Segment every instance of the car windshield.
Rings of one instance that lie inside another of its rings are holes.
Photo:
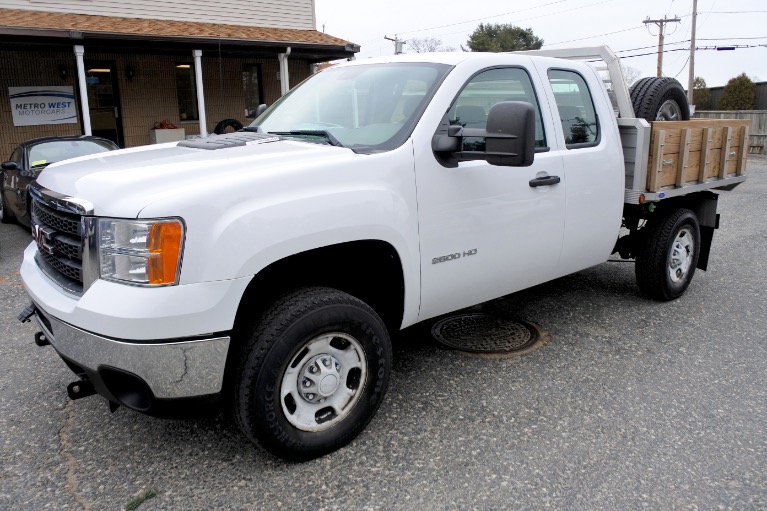
[[[360,153],[392,149],[402,144],[408,137],[437,87],[452,66],[442,64],[422,63],[390,63],[362,65],[327,69],[309,78],[269,108],[250,125],[251,129],[350,148]]]
[[[31,168],[37,168],[44,167],[52,163],[68,159],[91,154],[111,151],[119,148],[113,142],[105,140],[53,140],[34,145],[29,149],[28,158]]]

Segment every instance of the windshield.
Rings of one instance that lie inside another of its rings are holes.
[[[52,163],[76,157],[97,153],[106,152],[118,149],[116,145],[110,141],[92,140],[55,140],[36,144],[29,149],[28,158],[31,168],[37,168],[46,166]]]
[[[452,66],[442,64],[420,63],[397,63],[393,64],[375,64],[327,69],[313,76],[284,96],[250,125],[264,132],[296,137],[350,148],[360,152],[392,149],[402,144],[408,137],[437,87]]]

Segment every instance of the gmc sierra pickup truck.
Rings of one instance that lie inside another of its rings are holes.
[[[689,121],[688,107],[677,81],[666,78],[642,80],[628,91],[613,53],[603,47],[548,54],[417,54],[345,63],[313,75],[264,111],[250,126],[231,134],[83,157],[48,167],[31,188],[33,241],[25,251],[21,274],[31,302],[19,319],[38,321],[37,345],[50,345],[79,378],[67,388],[72,399],[99,393],[111,404],[154,415],[174,415],[187,409],[230,411],[247,438],[285,459],[306,460],[328,453],[350,442],[372,419],[385,396],[391,369],[390,333],[422,321],[554,279],[603,262],[615,253],[636,261],[637,287],[648,298],[671,301],[684,293],[697,267],[705,270],[714,230],[718,225],[716,189],[729,189],[743,181],[748,127],[740,121]]]

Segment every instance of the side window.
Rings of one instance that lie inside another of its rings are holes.
[[[596,145],[599,141],[599,126],[591,94],[582,76],[577,72],[553,69],[548,71],[548,76],[556,101],[564,134],[566,144],[569,149]]]
[[[469,128],[485,129],[487,121],[487,115],[491,107],[495,104],[502,101],[522,101],[530,103],[535,107],[535,147],[546,147],[546,140],[541,119],[540,108],[530,78],[526,71],[520,68],[497,68],[482,72],[475,76],[469,81],[448,110],[448,117],[450,125],[459,125]],[[467,143],[484,143],[472,139]]]

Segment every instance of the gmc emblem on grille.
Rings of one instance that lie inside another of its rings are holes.
[[[36,242],[39,249],[50,255],[54,255],[54,248],[52,244],[52,235],[55,231],[49,228],[39,226],[36,224],[32,226],[32,235]]]

